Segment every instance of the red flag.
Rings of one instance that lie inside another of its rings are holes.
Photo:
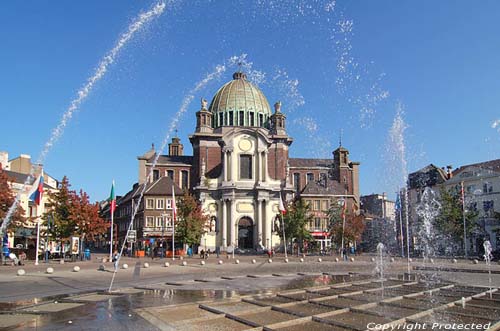
[[[461,185],[461,201],[463,205],[465,202],[465,196],[464,187],[464,183],[462,180]]]
[[[341,214],[341,217],[344,218],[346,213],[346,209],[347,201],[345,198],[342,200],[343,202]]]
[[[286,214],[286,209],[285,209],[283,201],[281,196],[280,194],[279,206],[279,210],[283,216],[284,215]]]

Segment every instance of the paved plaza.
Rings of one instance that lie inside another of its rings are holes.
[[[119,271],[114,275],[112,262],[102,262],[103,255],[94,255],[92,261],[67,262],[63,264],[53,261],[36,266],[29,262],[23,267],[4,266],[0,267],[0,304],[2,308],[0,328],[7,330],[41,329],[45,330],[62,329],[86,330],[91,329],[180,330],[292,330],[313,329],[366,330],[368,322],[383,324],[391,322],[416,324],[432,321],[450,315],[466,322],[471,319],[493,326],[499,321],[500,298],[496,291],[500,284],[500,265],[496,264],[491,266],[491,284],[494,293],[489,297],[490,275],[484,262],[436,260],[432,264],[417,260],[411,262],[411,276],[404,276],[407,269],[406,259],[386,259],[384,266],[384,284],[375,272],[374,256],[356,256],[353,261],[343,261],[334,256],[289,256],[286,263],[284,256],[275,256],[270,263],[266,256],[209,257],[206,261],[197,257],[172,260],[168,259],[121,258]],[[462,304],[462,296],[466,302],[467,312],[455,312]],[[107,292],[113,275],[115,276],[112,292]],[[17,271],[22,268],[26,275],[18,276]],[[53,273],[46,273],[48,267],[53,268]],[[80,270],[75,273],[74,266],[79,266]]]

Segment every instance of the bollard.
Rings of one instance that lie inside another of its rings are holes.
[[[123,269],[128,269],[129,265],[128,267],[128,264],[124,263],[122,266]]]
[[[268,259],[268,263],[272,263],[273,262],[272,259]]]
[[[300,258],[300,262],[304,262],[304,258]]]
[[[65,263],[64,259],[61,259],[60,262],[60,264],[64,264]]]
[[[145,262],[147,263],[144,263],[144,266],[143,264],[144,268],[149,268],[149,263]]]
[[[335,258],[335,262],[339,262],[339,258]]]
[[[200,265],[203,265],[201,266],[205,265],[205,261],[201,260],[203,261],[200,261]]]
[[[288,258],[285,258],[284,261],[286,263],[290,262],[289,261]]]
[[[375,258],[372,257],[370,260],[372,261],[370,262],[375,262]]]
[[[454,264],[458,263],[458,260],[457,259],[453,259],[452,261]]]
[[[169,262],[165,262],[164,265],[165,267],[169,267],[170,266]]]
[[[80,267],[78,266],[74,266],[73,268],[73,272],[79,272],[80,271]]]
[[[219,265],[222,265],[223,263],[222,259],[221,261],[220,259],[218,262]]]
[[[17,269],[17,274],[18,276],[22,276],[26,274],[25,270],[23,269],[19,269],[18,271]]]
[[[48,274],[52,274],[54,271],[55,270],[51,267],[49,267],[46,269],[46,273]]]
[[[187,262],[185,261],[183,261],[182,264],[182,266],[187,266]]]
[[[477,264],[480,262],[476,259],[474,259],[473,262],[473,264]]]
[[[98,270],[100,271],[104,271],[105,270],[105,266],[102,264],[100,265],[99,266]]]
[[[256,262],[255,258],[254,260],[253,258],[251,262],[253,263],[251,264],[253,264],[257,263]]]
[[[235,261],[235,264],[239,264],[240,262],[237,258]]]
[[[323,259],[319,258],[318,257],[317,262],[322,262],[322,260]]]
[[[350,259],[350,262],[354,262],[355,260],[352,256]]]
[[[392,264],[393,263],[395,262],[395,258],[391,258],[390,260]]]

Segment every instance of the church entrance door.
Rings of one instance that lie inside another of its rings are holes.
[[[253,249],[253,221],[248,217],[244,217],[239,220],[238,225],[238,247],[241,249]]]

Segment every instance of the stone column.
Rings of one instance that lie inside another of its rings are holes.
[[[227,171],[228,167],[227,160],[227,153],[225,149],[225,148],[222,150],[223,154],[223,181],[226,182],[227,182]]]
[[[226,212],[227,214],[226,203],[226,202],[223,198],[222,201],[222,243],[223,249],[226,250],[227,246],[227,217]]]
[[[230,244],[233,248],[236,247],[236,220],[236,203],[235,199],[231,199],[230,202]]]
[[[271,245],[272,225],[273,225],[272,221],[268,220],[267,217],[267,210],[268,201],[264,200],[263,199],[262,205],[262,209],[263,209],[261,218],[262,217],[264,225],[265,236],[266,242],[268,238]],[[275,244],[274,242],[273,245]]]
[[[256,220],[257,224],[257,243],[259,247],[264,244],[263,243],[263,232],[262,234],[263,224],[264,220],[263,215],[264,200],[262,199],[257,201],[257,214],[258,216]]]
[[[268,150],[265,150],[263,153],[263,170],[263,177],[262,181],[265,182],[266,180],[267,175],[268,157]]]
[[[237,181],[238,176],[237,173],[237,168],[236,163],[237,165],[237,161],[235,158],[236,156],[232,149],[230,151],[229,149],[228,160],[229,167],[230,173],[230,181]]]

